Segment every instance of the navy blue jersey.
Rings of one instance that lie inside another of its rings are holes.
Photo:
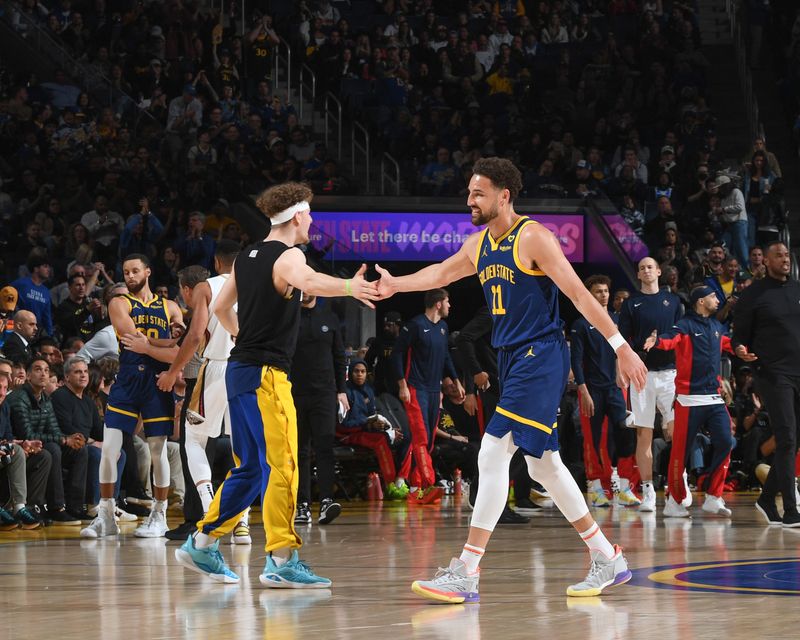
[[[552,339],[562,333],[563,324],[559,318],[558,288],[545,274],[534,265],[523,265],[520,260],[518,242],[520,233],[525,226],[538,223],[526,217],[521,217],[509,230],[496,240],[490,234],[488,228],[481,232],[477,248],[476,269],[493,319],[492,344],[495,348],[509,347],[535,341]]]
[[[441,382],[444,377],[450,377],[454,380],[458,377],[448,349],[449,330],[444,320],[433,323],[423,313],[408,321],[401,330],[392,352],[392,367],[397,381],[405,377],[408,384],[418,390],[437,392],[441,389]]]
[[[675,382],[677,394],[688,395],[712,395],[720,393],[720,363],[722,350],[732,353],[730,339],[725,334],[723,325],[714,318],[705,318],[691,311],[666,332],[659,334],[655,349],[672,351],[676,354],[677,370]]]
[[[603,388],[616,386],[616,356],[614,350],[602,334],[583,317],[579,317],[573,324],[570,337],[571,365],[576,384],[586,384],[592,388]],[[611,311],[610,315],[615,324],[618,324],[618,314]]]
[[[644,362],[649,371],[675,369],[675,358],[672,352],[651,349],[646,355],[642,354],[644,343],[654,330],[659,334],[667,331],[682,317],[682,307],[680,299],[673,293],[665,291],[659,291],[652,294],[645,294],[641,293],[625,301],[621,310],[619,322],[619,330],[623,337],[629,342],[633,349],[643,355]]]
[[[129,314],[137,330],[149,338],[158,339],[171,339],[170,316],[166,300],[159,296],[155,296],[149,303],[145,303],[129,293],[120,296],[125,299],[129,306]],[[133,366],[145,365],[153,369],[165,370],[169,367],[169,363],[162,363],[146,355],[135,353],[126,349],[120,341],[119,346],[120,369]]]

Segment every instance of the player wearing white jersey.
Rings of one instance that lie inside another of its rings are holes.
[[[205,451],[209,438],[216,438],[223,434],[224,425],[230,425],[225,378],[228,357],[234,344],[230,335],[221,325],[212,310],[215,302],[230,273],[239,248],[236,243],[223,240],[217,246],[215,253],[215,269],[219,275],[206,279],[208,272],[197,266],[187,267],[178,274],[182,297],[193,310],[191,324],[177,357],[168,371],[160,377],[158,384],[161,389],[172,388],[179,373],[196,351],[203,359],[187,411],[185,440],[187,463],[201,501],[204,515],[207,511],[214,495],[211,479],[211,468]],[[231,542],[239,544],[251,544],[247,511],[234,530]]]

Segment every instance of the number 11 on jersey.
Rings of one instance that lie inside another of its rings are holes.
[[[498,284],[498,285],[491,285],[492,301],[492,315],[505,315],[506,311],[503,305],[502,292],[502,286]]]

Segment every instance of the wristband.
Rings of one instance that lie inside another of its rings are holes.
[[[617,332],[607,339],[608,342],[615,352],[615,354],[622,345],[626,344],[625,340],[619,332]]]
[[[353,295],[351,287],[351,281],[352,280],[349,279],[345,280],[345,292],[347,296],[351,296]]]

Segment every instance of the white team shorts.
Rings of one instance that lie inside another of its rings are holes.
[[[632,384],[629,389],[631,409],[633,416],[633,426],[654,429],[656,409],[660,413],[664,424],[672,422],[674,418],[673,404],[675,397],[675,383],[676,369],[648,372],[646,386],[640,393]]]
[[[223,418],[230,431],[230,419],[228,409],[228,402],[225,378],[227,361],[217,360],[205,360],[201,366],[187,412],[186,428],[211,438],[218,437],[222,432]]]

